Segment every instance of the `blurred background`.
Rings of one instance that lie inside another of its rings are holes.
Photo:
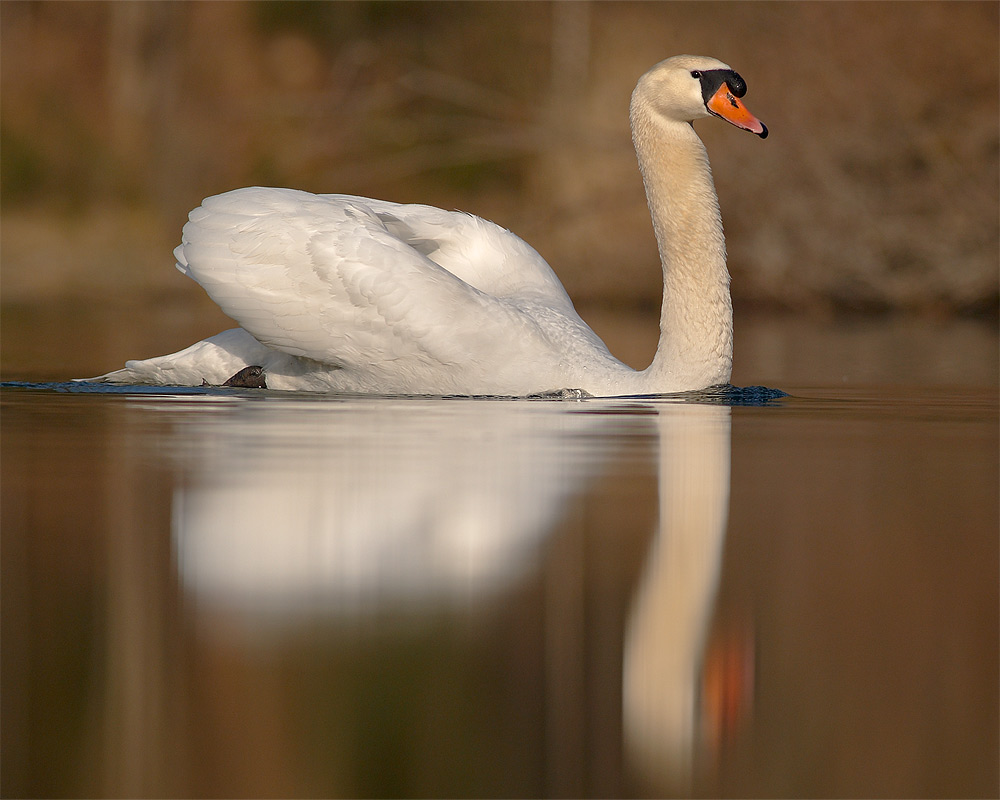
[[[661,286],[656,250],[628,128],[628,101],[637,76],[664,57],[685,52],[717,56],[740,72],[748,82],[747,105],[772,131],[766,142],[709,119],[696,126],[709,148],[726,227],[737,319],[737,364],[749,368],[744,381],[787,380],[762,341],[808,337],[798,325],[844,323],[854,350],[874,314],[893,341],[940,340],[937,329],[961,330],[952,346],[974,362],[965,372],[995,382],[998,296],[998,5],[992,3],[615,3],[16,2],[0,5],[3,361],[5,377],[65,377],[117,368],[124,358],[158,355],[230,326],[199,288],[172,269],[172,253],[188,211],[208,195],[255,183],[455,207],[492,219],[528,240],[554,267],[584,315],[626,361],[644,367],[654,351]],[[754,321],[792,314],[793,333],[764,334]],[[810,344],[810,359],[831,342]]]

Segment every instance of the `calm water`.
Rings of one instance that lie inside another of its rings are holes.
[[[767,407],[745,408],[652,401],[499,401],[293,397],[253,392],[84,394],[10,387],[3,390],[3,795],[8,796],[718,796],[994,796],[998,788],[998,395],[991,389],[899,395],[867,391],[794,397]]]
[[[218,390],[81,393],[10,385],[2,389],[2,795],[7,796],[819,796],[998,796],[998,584],[998,405],[995,328],[855,325],[833,332],[792,325],[784,329],[743,326],[743,383],[778,381],[795,396],[763,407],[733,407],[652,400],[514,401],[316,397]],[[14,313],[25,347],[4,330],[5,380],[92,373],[94,342],[116,342],[114,331],[73,326],[73,314],[30,326]],[[63,346],[83,329],[87,344],[76,352]]]

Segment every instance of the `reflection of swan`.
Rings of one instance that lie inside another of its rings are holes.
[[[217,415],[203,411],[179,419],[173,449],[183,476],[175,491],[173,524],[179,571],[186,592],[203,608],[223,608],[252,627],[269,618],[276,632],[299,629],[295,620],[315,614],[361,616],[374,609],[418,610],[449,601],[502,602],[512,584],[539,567],[547,537],[564,511],[567,499],[603,470],[609,454],[626,434],[659,441],[659,521],[630,610],[624,642],[622,707],[626,752],[657,789],[688,780],[704,733],[699,711],[706,634],[716,593],[728,509],[730,408],[676,403],[642,404],[643,414],[626,414],[621,402],[587,404],[405,400],[315,402],[268,400],[221,407]]]
[[[722,62],[705,57],[679,56],[661,62],[640,78],[631,100],[632,131],[660,253],[664,278],[660,342],[651,366],[638,373],[617,360],[578,315],[564,289],[544,260],[518,237],[482,219],[423,206],[395,204],[341,195],[315,195],[291,190],[251,188],[211,197],[192,213],[176,255],[179,269],[197,281],[240,326],[171,355],[126,364],[126,368],[102,377],[107,381],[196,385],[225,383],[250,365],[261,366],[270,388],[417,394],[481,394],[514,395],[568,388],[604,395],[677,392],[729,382],[732,359],[732,315],[721,218],[705,149],[690,122],[713,114],[763,137],[768,131],[738,100],[747,90],[743,79]]]
[[[338,612],[373,603],[489,596],[525,569],[571,493],[598,467],[607,443],[590,441],[579,459],[568,458],[566,450],[597,423],[594,415],[568,412],[562,403],[389,400],[246,404],[233,415],[196,415],[194,422],[178,427],[178,456],[191,475],[175,494],[173,522],[180,568],[186,587],[203,600],[271,611],[301,607]]]
[[[714,605],[728,512],[730,472],[730,408],[717,406],[662,407],[658,420],[661,450],[659,484],[660,524],[646,562],[627,630],[623,660],[623,717],[628,750],[646,775],[661,787],[688,781],[699,743],[699,676],[710,615]]]

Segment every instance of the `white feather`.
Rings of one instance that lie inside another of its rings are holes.
[[[535,250],[508,230],[469,214],[343,195],[316,195],[296,190],[252,187],[210,197],[191,213],[175,255],[178,269],[198,283],[241,326],[171,355],[129,363],[99,380],[181,384],[221,384],[245,366],[261,365],[270,388],[389,393],[517,395],[568,388],[602,395],[682,391],[728,381],[731,367],[731,309],[719,211],[703,146],[688,122],[707,113],[694,69],[726,68],[714,59],[679,57],[662,62],[641,79],[632,100],[633,132],[663,262],[665,292],[658,354],[649,368],[639,373],[618,361],[580,317],[555,274]]]

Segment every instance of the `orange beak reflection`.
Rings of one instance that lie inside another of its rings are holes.
[[[767,127],[749,111],[731,91],[724,81],[706,104],[709,111],[736,126],[764,138],[768,135]]]
[[[702,676],[702,719],[710,751],[716,757],[733,744],[751,717],[755,682],[755,651],[753,630],[747,625],[713,636],[706,650]]]

